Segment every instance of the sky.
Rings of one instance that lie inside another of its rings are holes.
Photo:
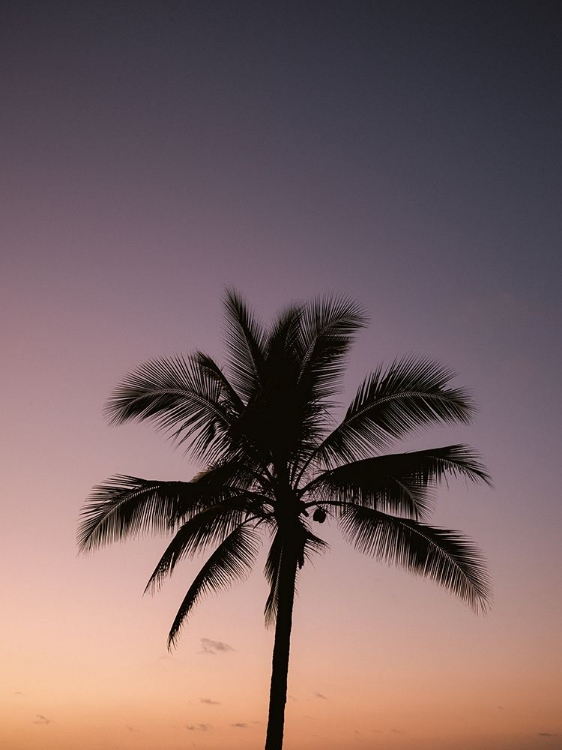
[[[452,481],[440,490],[433,524],[464,531],[484,552],[493,584],[493,607],[481,617],[439,587],[356,553],[331,526],[324,530],[331,549],[301,573],[294,620],[285,747],[289,750],[554,750],[562,749],[562,629],[560,455],[562,152],[560,143],[562,50],[558,2],[423,0],[240,2],[221,0],[97,3],[5,0],[0,11],[0,310],[3,466],[0,554],[4,574],[0,626],[0,748],[8,750],[258,750],[264,741],[273,633],[262,622],[267,589],[260,564],[245,583],[200,603],[174,652],[166,652],[167,630],[201,560],[187,561],[153,598],[141,594],[167,539],[147,537],[79,556],[75,540],[79,512],[93,486],[115,473],[187,481],[201,468],[146,424],[111,427],[104,421],[103,404],[124,375],[150,358],[202,349],[221,360],[224,289],[237,288],[265,322],[290,302],[338,292],[361,303],[370,320],[351,353],[341,404],[375,366],[409,353],[437,359],[458,373],[455,384],[469,386],[480,409],[472,425],[432,429],[396,446],[397,451],[463,442],[478,449],[493,478],[494,489]]]

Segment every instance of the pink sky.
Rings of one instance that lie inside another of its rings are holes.
[[[237,287],[266,319],[289,301],[337,290],[362,303],[371,320],[351,355],[343,403],[374,366],[410,352],[435,358],[456,369],[457,383],[470,386],[480,407],[474,425],[416,435],[403,449],[467,442],[480,451],[494,479],[494,489],[455,482],[440,492],[434,524],[460,529],[476,541],[488,559],[495,597],[490,613],[480,618],[440,588],[360,556],[329,527],[330,552],[303,571],[296,605],[285,743],[287,750],[550,750],[562,748],[562,611],[560,549],[562,514],[557,468],[560,454],[560,159],[553,66],[561,59],[550,33],[549,2],[534,14],[531,3],[506,16],[501,2],[486,21],[468,6],[445,12],[449,4],[357,6],[288,4],[269,14],[249,2],[246,15],[203,3],[92,10],[8,3],[0,24],[7,76],[2,84],[2,302],[3,477],[0,543],[4,581],[0,647],[0,747],[9,750],[226,750],[263,748],[272,640],[262,621],[266,590],[261,563],[246,583],[201,603],[172,655],[166,652],[166,634],[198,563],[186,563],[154,598],[141,595],[166,540],[143,539],[78,557],[75,541],[78,513],[92,486],[114,473],[187,481],[198,468],[146,424],[109,428],[101,411],[113,387],[127,372],[150,357],[201,348],[221,359],[221,296],[226,285]]]

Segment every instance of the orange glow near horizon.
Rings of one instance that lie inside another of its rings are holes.
[[[480,617],[443,589],[355,552],[329,522],[318,528],[331,549],[302,568],[293,629],[285,750],[562,750],[562,620],[560,448],[561,305],[560,143],[562,51],[558,3],[471,2],[208,2],[108,3],[6,2],[0,4],[1,95],[0,246],[2,458],[0,669],[0,750],[262,750],[266,728],[273,633],[264,627],[266,542],[249,580],[199,603],[172,654],[166,651],[167,630],[202,560],[186,561],[153,597],[141,595],[168,539],[144,538],[79,556],[75,534],[80,510],[92,487],[117,473],[147,478],[189,480],[201,468],[147,424],[109,427],[102,406],[124,375],[151,358],[205,350],[224,366],[223,290],[237,288],[265,323],[289,303],[335,292],[358,302],[370,320],[352,350],[334,415],[341,415],[366,374],[408,354],[436,360],[458,373],[452,383],[470,389],[479,408],[473,423],[411,435],[395,451],[465,443],[475,447],[492,476],[494,488],[452,480],[437,491],[431,524],[461,531],[478,545],[488,562],[493,589],[492,609]]]

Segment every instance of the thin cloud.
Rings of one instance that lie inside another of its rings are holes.
[[[244,729],[249,727],[249,724],[244,722],[239,722],[231,724],[232,727]]]
[[[200,702],[209,705],[214,705],[212,706],[220,705],[220,702],[218,701],[213,700],[209,698],[202,698],[201,697]]]
[[[558,733],[540,732],[538,732],[537,735],[543,737],[558,737],[559,735]]]
[[[212,729],[212,725],[204,723],[198,723],[200,724],[192,725],[185,725],[185,728],[190,731],[201,731],[206,732]]]
[[[37,724],[46,725],[47,725],[53,722],[42,714],[37,714],[35,719],[33,723]]]
[[[228,644],[223,642],[211,640],[206,638],[201,638],[202,653],[208,653],[213,654],[234,651],[234,648]]]

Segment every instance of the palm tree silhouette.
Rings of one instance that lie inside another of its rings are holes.
[[[380,367],[365,379],[339,425],[329,416],[333,398],[340,388],[345,358],[357,330],[366,324],[359,306],[343,298],[326,298],[287,308],[268,329],[259,324],[238,293],[229,290],[225,297],[227,364],[226,372],[200,350],[187,357],[153,359],[128,375],[110,398],[106,410],[112,423],[149,419],[181,445],[187,441],[195,458],[208,467],[191,481],[154,481],[118,474],[96,487],[82,511],[78,542],[82,552],[144,532],[169,532],[172,536],[145,589],[157,589],[181,559],[214,548],[184,597],[168,635],[168,647],[173,647],[191,611],[203,594],[225,587],[250,572],[258,553],[263,531],[271,539],[264,572],[270,589],[265,608],[266,621],[275,626],[266,750],[282,749],[293,604],[298,573],[307,559],[327,546],[312,529],[330,517],[339,523],[344,535],[358,550],[438,582],[478,611],[487,605],[488,585],[483,559],[475,547],[459,533],[425,524],[431,505],[431,490],[446,476],[462,476],[472,481],[490,481],[476,454],[467,446],[457,445],[397,454],[380,453],[413,430],[437,423],[468,422],[474,409],[466,390],[448,386],[453,374],[434,361],[412,358],[396,360],[386,370]]]

